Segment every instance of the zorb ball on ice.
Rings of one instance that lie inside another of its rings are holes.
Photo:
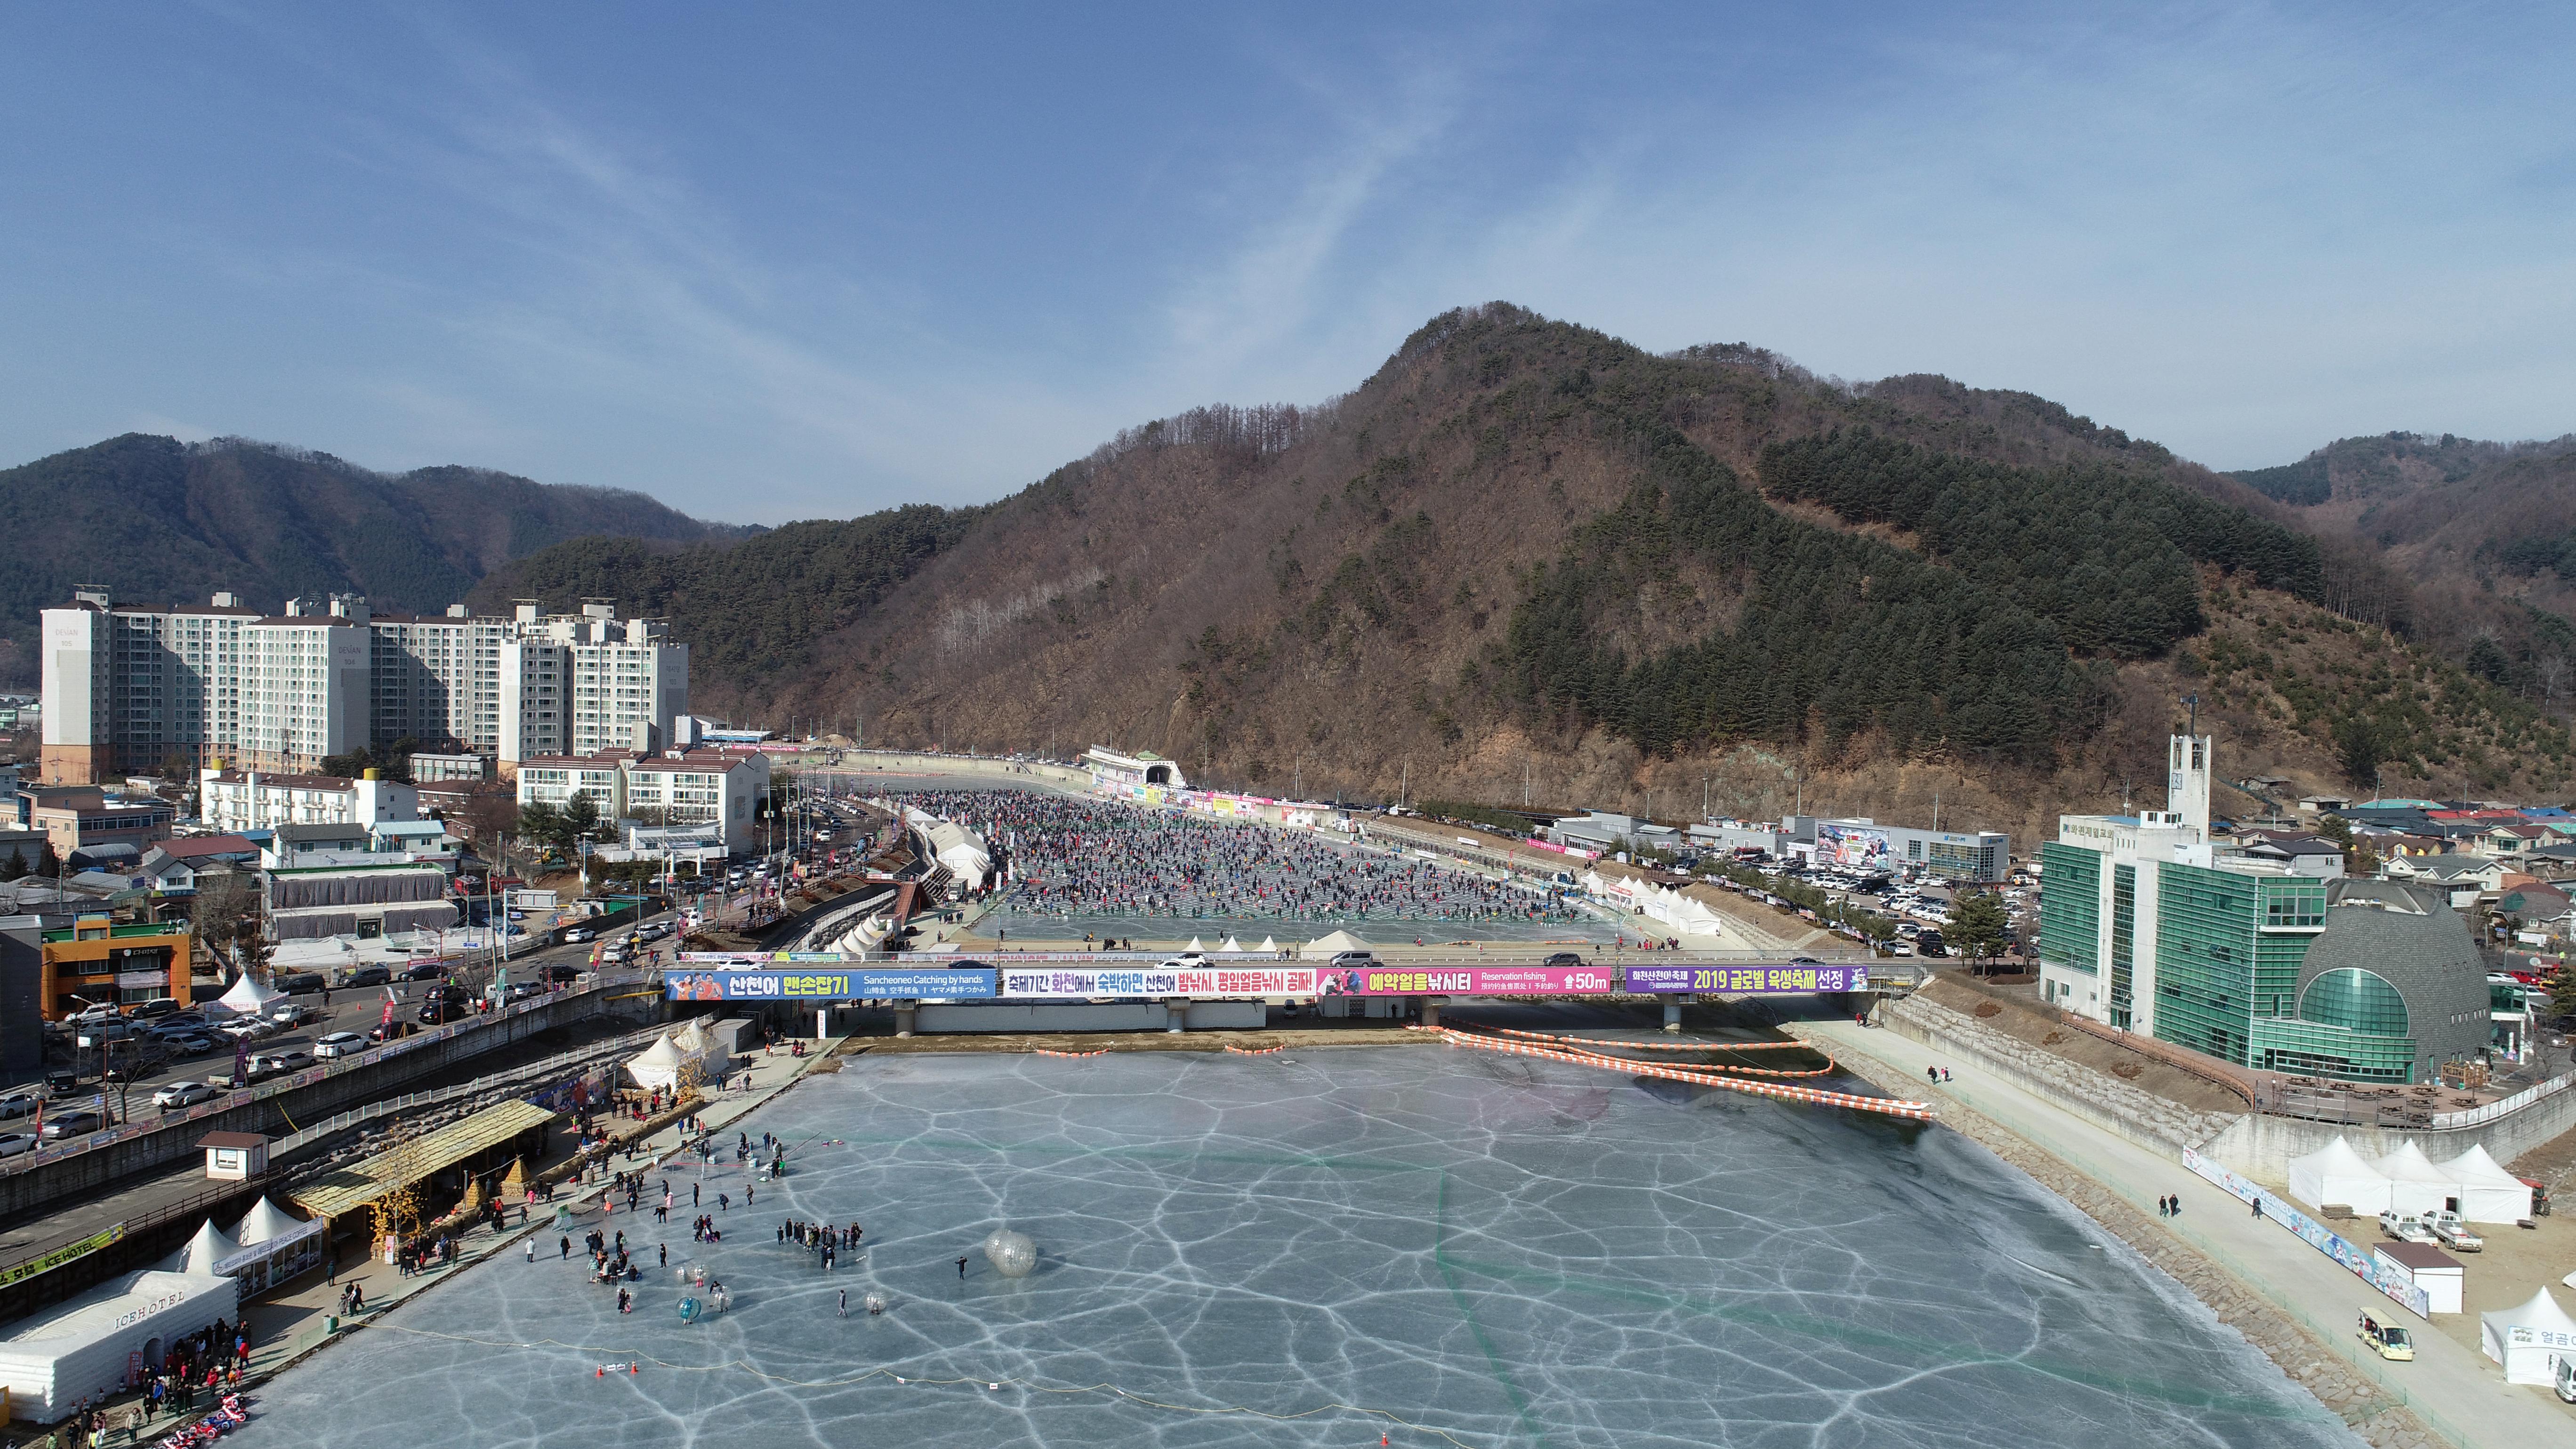
[[[985,1241],[982,1250],[995,1270],[1006,1278],[1021,1278],[1032,1272],[1037,1260],[1037,1251],[1033,1240],[1026,1235],[1009,1229],[994,1231]]]

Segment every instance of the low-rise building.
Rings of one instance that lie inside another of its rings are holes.
[[[445,781],[470,781],[491,779],[494,773],[492,757],[477,753],[438,753],[418,752],[408,757],[411,779],[417,784],[424,785]]]
[[[640,819],[657,819],[667,826],[717,825],[728,849],[736,852],[751,849],[758,805],[766,789],[769,773],[766,756],[703,749],[632,760],[625,767],[626,810]]]
[[[409,783],[383,778],[380,771],[368,770],[362,778],[309,774],[273,774],[224,768],[219,764],[200,773],[200,818],[210,829],[232,832],[296,825],[366,825],[383,821],[403,821],[419,819],[418,790]]]
[[[405,931],[442,929],[457,924],[462,916],[450,899],[451,886],[448,872],[436,864],[378,857],[362,852],[309,856],[310,864],[276,867],[269,872],[268,906],[271,932],[278,942],[344,936],[369,939]]]
[[[18,795],[20,825],[42,832],[58,856],[68,861],[73,853],[103,846],[130,846],[135,859],[151,845],[167,839],[177,811],[170,804],[151,797],[135,798],[112,796],[96,785],[24,785]]]
[[[42,932],[39,1000],[45,1020],[62,1020],[92,1005],[139,1003],[165,997],[188,1003],[193,943],[186,922],[118,923],[104,914],[79,916],[72,926]]]
[[[625,765],[629,755],[620,754],[592,756],[547,755],[520,761],[516,775],[517,801],[521,808],[539,804],[560,810],[568,806],[576,794],[587,798],[603,820],[623,819],[627,810]]]

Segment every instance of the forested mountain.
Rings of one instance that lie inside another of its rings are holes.
[[[1656,357],[1598,333],[1497,304],[1434,318],[1354,392],[1321,409],[1206,410],[1136,430],[987,510],[915,510],[792,528],[736,548],[608,553],[580,544],[523,561],[486,584],[489,594],[618,594],[690,638],[698,706],[746,721],[862,717],[870,741],[1073,752],[1092,742],[1156,749],[1211,780],[1275,791],[1393,793],[1400,775],[1448,799],[1695,812],[1777,813],[1792,804],[1887,817],[2003,826],[2027,837],[2062,809],[2117,804],[2129,781],[2161,780],[2164,738],[2193,692],[2226,738],[2230,771],[2330,786],[2365,764],[2408,792],[2550,788],[2566,781],[2565,735],[2511,679],[2461,668],[2391,632],[2410,596],[2369,554],[2286,526],[2300,511],[2042,399],[1919,376],[1845,385],[1740,343]]]
[[[691,519],[638,492],[542,483],[465,466],[382,474],[324,455],[232,439],[192,445],[166,437],[130,434],[0,471],[0,514],[9,520],[13,567],[0,572],[0,635],[32,639],[38,609],[67,601],[76,584],[105,583],[121,601],[201,603],[215,590],[233,590],[265,609],[291,598],[335,591],[365,593],[379,611],[435,611],[460,600],[495,567],[568,539],[599,534],[674,541],[732,539],[749,530]]]

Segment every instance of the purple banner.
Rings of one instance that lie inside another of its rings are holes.
[[[1760,993],[1844,992],[1868,989],[1868,968],[1865,964],[1819,965],[1780,965],[1702,966],[1652,966],[1632,965],[1625,968],[1626,990],[1631,993],[1686,993],[1695,992]]]

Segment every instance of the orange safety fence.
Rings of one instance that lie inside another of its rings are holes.
[[[1530,1031],[1469,1023],[1474,1030],[1500,1035],[1535,1040],[1640,1050],[1692,1051],[1819,1050],[1804,1041],[1752,1042],[1683,1042],[1589,1038]]]
[[[1801,1102],[1840,1107],[1915,1120],[1931,1120],[1935,1114],[1930,1103],[1871,1097],[1722,1076],[1703,1075],[1695,1071],[1652,1063],[1606,1057],[1591,1053],[1565,1051],[1496,1038],[1446,1027],[1416,1027],[1421,1030],[1438,1032],[1447,1045],[1544,1059]]]

